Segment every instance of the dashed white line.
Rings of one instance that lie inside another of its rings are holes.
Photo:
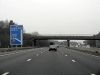
[[[67,54],[64,56],[69,56]]]
[[[27,61],[31,61],[31,59],[27,59]]]
[[[14,53],[18,53],[20,52],[16,52]]]
[[[95,74],[90,74],[93,75],[97,75]]]
[[[77,62],[74,60],[72,60],[72,62]]]
[[[11,72],[6,72],[1,75],[7,75]]]
[[[39,54],[36,54],[36,56],[39,56]]]

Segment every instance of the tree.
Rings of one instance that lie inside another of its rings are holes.
[[[32,46],[33,42],[32,37],[32,35],[28,33],[24,33],[23,36],[23,46],[26,46],[24,47],[28,46]]]
[[[92,47],[96,47],[96,40],[85,40],[84,43],[86,45],[90,45]],[[98,34],[92,36],[95,37],[100,37],[100,31]]]
[[[6,21],[0,21],[0,39],[1,47],[8,47],[9,43],[9,23],[6,19]]]
[[[92,47],[96,47],[96,41],[94,40],[86,40],[84,41],[85,45],[90,45]]]
[[[14,25],[15,24],[12,19],[11,21],[10,19],[10,23],[7,19],[6,21],[0,21],[0,47],[6,47],[10,46],[10,25]],[[35,32],[31,34],[32,33],[25,33],[24,31],[23,38],[23,46],[27,47],[28,46],[32,46],[33,44],[33,36],[41,35],[37,32]],[[49,41],[47,40],[40,40],[36,42],[41,46],[39,47],[44,46],[48,46],[49,45]]]
[[[34,33],[33,31],[32,36],[38,36],[39,34],[37,31],[35,32]]]

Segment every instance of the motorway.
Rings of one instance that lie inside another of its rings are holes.
[[[46,48],[39,48],[26,50],[7,53],[0,54],[0,75],[100,75],[100,57],[88,54],[87,54],[73,50],[65,48],[64,47],[58,48],[58,51],[56,52],[50,51],[49,53],[48,48],[44,47]]]

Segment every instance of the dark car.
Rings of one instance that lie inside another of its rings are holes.
[[[50,45],[49,47],[49,51],[57,51],[57,45]]]

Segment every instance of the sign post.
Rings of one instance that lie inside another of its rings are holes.
[[[21,45],[22,47],[23,43],[23,25],[10,25],[10,45],[12,46],[16,46]]]

